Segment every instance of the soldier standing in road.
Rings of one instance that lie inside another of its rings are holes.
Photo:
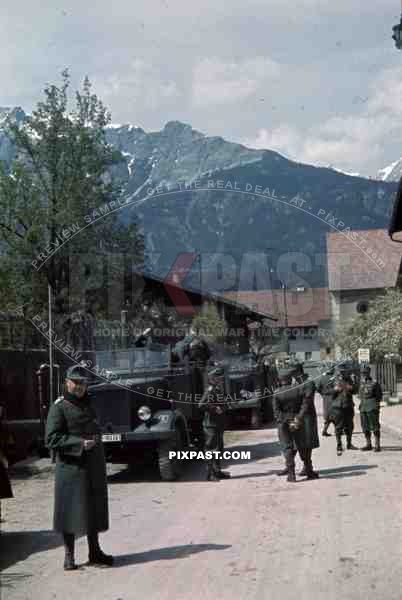
[[[87,535],[89,551],[89,565],[111,566],[114,558],[103,553],[99,545],[98,532],[105,531],[109,528],[106,470],[104,453],[98,421],[87,391],[86,370],[80,366],[74,366],[67,369],[65,397],[52,404],[48,416],[46,430],[46,441],[48,448],[57,452],[55,481],[54,530],[63,534],[65,553],[64,569],[68,571],[77,569],[74,558],[74,548],[75,536]]]
[[[212,452],[212,458],[207,459],[207,480],[214,481],[218,481],[221,479],[230,478],[230,474],[221,470],[220,459],[213,453],[218,452],[223,452],[223,440],[225,425],[225,411],[226,413],[224,394],[224,370],[220,367],[215,367],[208,372],[208,381],[209,385],[203,394],[199,404],[199,408],[204,411],[203,426],[205,444],[203,450]]]
[[[331,411],[331,406],[334,394],[335,378],[335,369],[333,368],[326,373],[319,383],[317,391],[320,393],[323,399],[324,424],[322,434],[324,437],[331,436],[331,435],[328,431],[329,426],[332,422],[335,425]]]
[[[366,445],[360,450],[365,451],[372,450],[371,435],[373,431],[375,441],[374,452],[380,452],[380,423],[379,419],[380,411],[380,403],[382,399],[382,389],[380,385],[377,381],[373,380],[370,374],[370,366],[364,366],[361,371],[362,375],[359,388],[358,394],[360,401],[360,412],[361,426],[366,439]]]
[[[352,443],[352,438],[354,426],[354,407],[353,396],[354,386],[350,377],[346,374],[339,371],[336,378],[331,406],[331,415],[335,425],[335,429],[337,444],[337,455],[339,456],[343,453],[342,439],[342,435],[345,431],[347,440],[347,449],[355,450],[357,449]]]
[[[300,455],[304,462],[304,466],[302,470],[299,474],[302,476],[307,476],[310,472],[310,479],[319,478],[319,474],[313,470],[312,461],[312,451],[320,446],[318,431],[318,420],[314,402],[316,389],[316,386],[313,380],[308,380],[301,365],[301,375],[295,379],[300,381],[302,394],[307,406],[303,419],[305,434],[305,447],[304,456]]]
[[[292,368],[279,369],[279,379],[280,387],[276,392],[274,396],[274,415],[278,425],[278,434],[287,467],[287,482],[296,482],[295,465],[295,449],[296,447],[304,463],[306,475],[308,479],[315,479],[319,476],[314,472],[311,461],[310,444],[307,438],[304,418],[309,409],[309,405],[311,402],[311,394],[306,392],[300,385],[292,385]]]

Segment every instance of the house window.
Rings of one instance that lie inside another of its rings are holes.
[[[359,314],[363,314],[367,312],[368,310],[368,302],[365,300],[358,302],[357,307],[356,305],[356,310]]]
[[[312,358],[312,352],[305,352],[305,358],[306,362],[307,360],[311,360]]]

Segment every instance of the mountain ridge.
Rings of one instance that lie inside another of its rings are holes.
[[[321,287],[327,283],[325,267],[326,233],[333,229],[323,220],[331,215],[355,230],[386,227],[396,187],[394,182],[368,179],[355,174],[347,174],[329,167],[315,166],[293,161],[272,150],[251,149],[218,136],[208,136],[179,121],[169,121],[161,130],[149,132],[130,124],[112,124],[106,128],[106,140],[120,152],[121,159],[110,171],[124,198],[145,198],[138,206],[129,205],[120,213],[123,220],[139,219],[144,234],[148,268],[159,276],[165,276],[181,252],[203,252],[201,269],[206,288],[213,291],[220,286],[232,284],[226,291],[240,284],[247,287],[262,285],[263,277],[258,275],[242,278],[242,272],[250,274],[257,268],[248,255],[259,253],[261,263],[258,267],[262,273],[269,269],[277,270],[277,262],[284,253],[289,255],[281,267],[284,272],[295,271],[289,253],[299,252],[303,255],[297,269],[313,287]],[[258,194],[240,194],[230,190],[196,190],[186,189],[156,197],[147,198],[147,190],[181,182],[205,181],[210,178],[239,183],[244,191],[248,185],[274,189],[280,201],[261,199]],[[13,149],[5,135],[0,123],[0,160],[13,160]],[[296,197],[302,198],[313,214],[297,210],[285,202],[281,204],[280,200]],[[216,254],[228,256],[223,279],[217,278],[218,260]],[[199,281],[198,267],[194,266],[185,280],[190,286]],[[321,221],[314,217],[319,210],[323,212]],[[21,118],[21,113],[16,109],[16,118]],[[160,255],[156,264],[153,255]],[[319,265],[316,254],[322,257]]]

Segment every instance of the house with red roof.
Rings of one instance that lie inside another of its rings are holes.
[[[391,242],[386,229],[372,229],[355,231],[327,233],[327,242],[328,285],[332,317],[335,331],[338,323],[352,318],[367,311],[373,299],[383,294],[386,289],[394,288],[400,285],[401,275],[402,245]]]

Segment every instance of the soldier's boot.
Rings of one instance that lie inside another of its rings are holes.
[[[292,450],[286,452],[285,456],[287,468],[287,481],[290,482],[296,482],[295,465],[295,455],[296,453]]]
[[[75,563],[74,554],[75,538],[74,534],[63,532],[63,539],[65,552],[64,565],[64,570],[69,571],[76,570],[77,566]]]
[[[299,476],[303,476],[301,477],[307,476],[307,474],[306,465],[304,464],[300,472],[299,471]]]
[[[207,481],[220,481],[220,479],[217,474],[215,470],[213,469],[212,465],[208,465],[207,470],[207,475],[206,477]]]
[[[328,428],[330,424],[330,423],[326,421],[324,424],[324,426],[322,432],[322,436],[327,437],[331,436],[332,435],[328,432]]]
[[[277,476],[283,476],[288,475],[289,471],[288,468],[288,464],[286,456],[286,452],[284,458],[285,456],[286,467],[282,470],[278,472],[277,471]],[[293,457],[293,462],[295,458],[297,453],[297,450],[294,450],[290,451]]]
[[[88,565],[105,566],[112,566],[114,562],[113,556],[105,554],[101,549],[99,544],[98,533],[96,532],[92,532],[87,535],[88,546],[89,550]]]
[[[347,436],[347,449],[350,450],[355,450],[359,449],[357,447],[353,445],[352,440],[352,434],[348,433]]]
[[[314,471],[312,463],[312,449],[306,449],[303,454],[304,466],[302,473],[310,480],[319,478],[319,474],[318,473]]]
[[[360,449],[363,451],[371,451],[372,449],[371,437],[371,433],[369,432],[365,432],[366,444],[365,446]]]
[[[223,471],[221,468],[220,458],[216,462],[216,471],[215,469],[216,474],[219,479],[228,479],[231,477],[229,472]]]
[[[380,440],[380,433],[378,432],[379,433],[374,433],[375,441],[374,452],[379,452],[381,451]]]
[[[338,434],[336,437],[337,441],[337,455],[340,456],[341,456],[343,451],[341,435]]]

